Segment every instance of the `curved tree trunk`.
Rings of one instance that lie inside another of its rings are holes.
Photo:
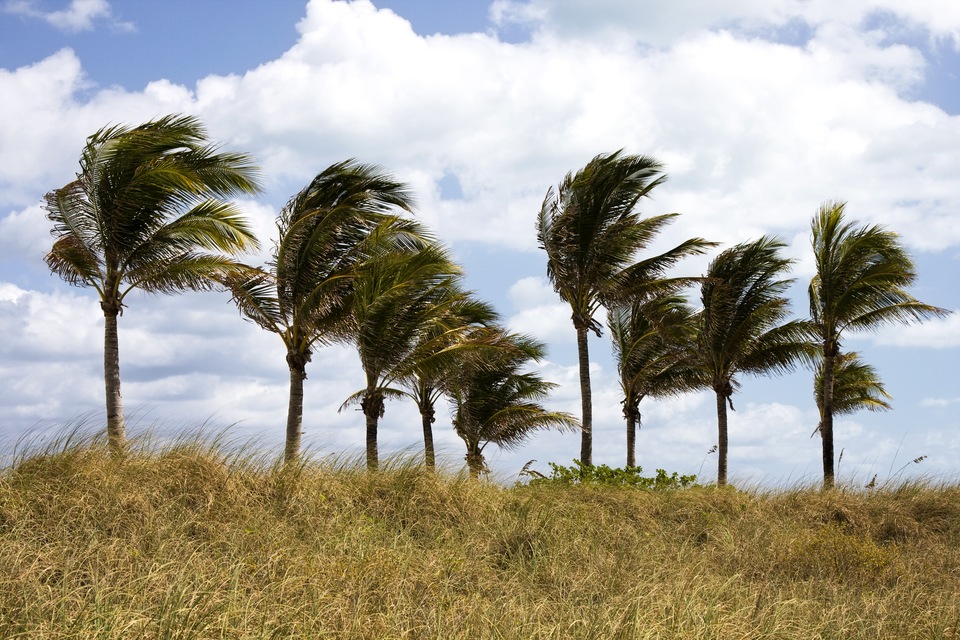
[[[375,470],[379,467],[377,434],[379,418],[384,415],[384,399],[382,393],[375,389],[367,389],[360,404],[366,419],[366,462],[369,470]]]
[[[582,428],[580,461],[583,465],[592,466],[592,395],[589,368],[588,335],[588,330],[586,326],[579,326],[576,322],[577,339],[579,366],[579,373],[581,392],[582,416],[581,424]]]
[[[823,388],[822,406],[823,412],[820,431],[822,439],[823,489],[833,488],[835,483],[834,462],[833,419],[833,387],[835,358],[837,349],[835,345],[824,341],[824,355],[822,376]]]
[[[435,457],[434,444],[432,430],[432,425],[435,421],[435,411],[433,407],[428,401],[424,401],[423,405],[420,406],[420,410],[424,440],[424,454],[425,466],[430,469],[435,468]]]
[[[718,390],[716,393],[716,403],[718,419],[718,469],[717,486],[725,486],[727,483],[728,432],[727,407],[727,395],[722,391]]]
[[[290,381],[284,459],[285,464],[295,463],[299,458],[301,449],[302,431],[303,397],[303,382],[306,378],[305,369],[306,363],[309,359],[309,354],[305,355],[289,351],[286,357],[290,375]]]
[[[122,454],[126,447],[125,426],[122,403],[119,358],[118,325],[118,317],[120,310],[120,303],[115,301],[101,303],[105,322],[104,345],[104,374],[108,445],[112,453],[116,455]]]

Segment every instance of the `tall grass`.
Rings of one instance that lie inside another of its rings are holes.
[[[112,460],[102,441],[74,435],[67,441],[20,451],[0,474],[0,638],[945,638],[960,638],[960,487],[927,482],[856,491],[692,489],[660,492],[601,487],[506,487],[472,481],[464,475],[432,473],[409,460],[395,459],[369,474],[356,460],[310,461],[286,470],[254,448],[192,439],[136,444],[125,460]]]

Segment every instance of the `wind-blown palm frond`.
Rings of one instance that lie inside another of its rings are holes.
[[[230,257],[256,247],[257,239],[235,205],[223,199],[258,192],[258,172],[246,154],[223,152],[208,142],[205,130],[197,119],[187,116],[167,116],[136,127],[106,126],[88,138],[80,156],[80,171],[74,181],[45,195],[45,207],[56,239],[45,260],[52,271],[71,284],[96,288],[105,317],[105,372],[108,441],[116,451],[126,444],[120,388],[119,359],[116,323],[126,295],[135,288],[154,293],[174,293],[185,289],[204,290],[212,287],[237,266]]]
[[[888,401],[893,398],[886,390],[874,367],[862,361],[858,352],[840,353],[834,361],[833,384],[833,415],[842,415],[851,414],[864,409],[871,411],[884,411],[893,409]],[[820,432],[824,415],[823,398],[824,375],[821,361],[814,378],[814,396],[820,416],[820,423],[814,433]]]
[[[844,220],[845,202],[825,202],[813,218],[811,239],[817,271],[808,288],[811,315],[821,347],[822,366],[821,399],[822,412],[821,431],[823,447],[824,488],[832,487],[834,482],[833,415],[836,411],[834,397],[841,335],[846,331],[876,330],[883,325],[916,322],[949,314],[947,310],[920,302],[905,290],[915,282],[916,275],[911,258],[900,244],[898,235],[877,225],[859,225]]]

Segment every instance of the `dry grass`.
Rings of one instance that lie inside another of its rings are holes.
[[[350,463],[307,463],[296,469],[281,469],[253,452],[183,441],[161,447],[142,446],[123,461],[113,461],[99,443],[76,442],[19,455],[0,475],[0,638],[8,638],[785,638],[960,638],[960,487],[913,483],[881,490],[820,492],[806,489],[744,492],[699,488],[668,492],[588,487],[500,487],[450,475],[433,475],[415,464],[397,461],[373,475]]]

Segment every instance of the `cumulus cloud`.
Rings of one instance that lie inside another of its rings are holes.
[[[133,23],[116,19],[107,0],[72,0],[67,8],[61,10],[46,12],[38,9],[34,0],[8,0],[3,8],[6,12],[43,20],[52,26],[68,33],[74,33],[93,30],[98,22],[105,22],[112,30],[130,32],[137,30]]]
[[[876,344],[899,347],[947,349],[960,347],[960,309],[945,317],[931,319],[919,324],[913,324],[906,326],[884,328],[874,337]]]

